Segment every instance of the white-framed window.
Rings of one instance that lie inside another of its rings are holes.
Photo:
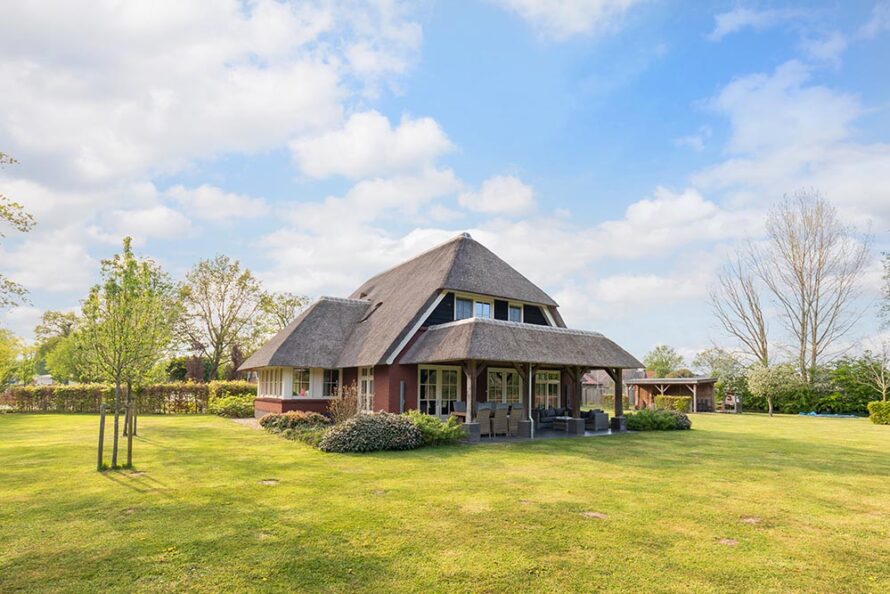
[[[467,319],[472,317],[492,319],[493,315],[494,304],[492,300],[484,298],[459,295],[455,297],[454,320],[458,320]]]
[[[331,397],[335,397],[338,393],[340,385],[340,369],[323,369],[322,396],[327,398]]]
[[[374,371],[373,367],[360,367],[358,371],[359,410],[366,412],[373,412],[374,404]]]
[[[534,407],[555,408],[559,407],[560,399],[560,371],[539,371],[535,373],[534,396]]]
[[[419,376],[418,385],[418,409],[423,413],[436,416],[448,416],[454,409],[454,403],[460,401],[460,383],[461,371],[459,367],[445,366],[419,366],[418,371]]]
[[[310,386],[310,370],[305,368],[293,368],[293,380],[292,395],[296,397],[309,397],[311,393]]]
[[[520,323],[523,322],[523,307],[521,304],[511,303],[508,306],[508,321]]]
[[[492,368],[488,370],[487,379],[487,399],[490,402],[505,403],[522,403],[522,395],[521,378],[516,370]]]
[[[266,369],[261,369],[259,373],[258,390],[260,396],[282,398],[282,386],[283,370],[280,368],[268,368]]]

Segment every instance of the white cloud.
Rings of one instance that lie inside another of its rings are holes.
[[[729,192],[742,200],[764,205],[802,187],[813,187],[821,191],[839,207],[848,220],[860,224],[871,222],[881,225],[890,224],[890,180],[886,174],[890,167],[890,145],[883,143],[864,144],[855,140],[854,122],[867,111],[856,96],[809,82],[809,69],[798,62],[792,61],[778,67],[773,74],[756,74],[740,78],[728,84],[711,102],[711,106],[729,119],[732,133],[728,146],[729,158],[692,175],[693,184],[705,191]]]
[[[584,35],[615,28],[630,8],[643,0],[495,0],[499,5],[515,13],[534,27],[540,34],[559,40],[563,40],[579,35]]]
[[[20,306],[6,310],[0,310],[0,328],[5,328],[9,330],[29,343],[33,336],[34,329],[40,321],[43,314],[43,310],[32,306]]]
[[[867,23],[859,30],[859,36],[869,39],[873,38],[884,32],[890,31],[890,2],[882,1],[874,5],[871,17]]]
[[[687,147],[697,152],[701,152],[704,148],[706,143],[712,135],[712,129],[707,126],[701,126],[697,132],[693,134],[681,137],[675,139],[675,144],[680,147]]]
[[[188,218],[178,211],[163,205],[158,205],[147,208],[119,210],[112,211],[104,220],[112,235],[122,236],[130,236],[139,244],[143,244],[148,238],[158,238],[165,239],[180,238],[191,233],[192,227]]]
[[[218,187],[203,184],[195,188],[187,188],[181,185],[174,186],[165,191],[165,195],[178,203],[191,217],[216,222],[226,222],[235,219],[249,219],[264,216],[270,210],[264,199],[227,192]]]
[[[710,41],[719,41],[728,35],[738,32],[744,29],[749,28],[760,31],[797,17],[801,14],[796,11],[771,9],[767,10],[756,10],[744,7],[738,7],[727,12],[715,15],[715,29],[707,36]]]
[[[4,272],[15,281],[29,288],[38,288],[49,291],[84,291],[90,286],[93,275],[98,270],[98,262],[89,255],[77,237],[71,237],[75,230],[66,229],[45,234],[38,239],[29,238],[8,249],[0,249],[0,262],[4,263]]]
[[[846,36],[836,31],[822,35],[805,37],[801,40],[800,46],[806,56],[816,62],[821,62],[836,66],[840,65],[840,57],[847,47],[848,43]]]
[[[387,118],[375,111],[353,114],[342,128],[294,140],[289,144],[295,160],[305,174],[318,178],[336,175],[358,178],[374,175],[387,175],[431,166],[439,156],[451,150],[453,146],[438,124],[431,118],[412,119],[404,116],[398,126],[393,128]]]
[[[488,178],[483,182],[479,191],[465,192],[458,197],[460,205],[471,210],[484,213],[517,215],[527,213],[534,209],[535,204],[533,188],[514,176],[506,175],[498,175]]]
[[[343,197],[331,196],[320,202],[296,202],[287,206],[287,218],[295,225],[303,229],[324,232],[329,230],[358,227],[371,224],[384,217],[398,215],[403,221],[410,222],[427,206],[435,200],[456,193],[463,185],[450,169],[439,169],[429,168],[415,174],[363,180],[357,183]]]

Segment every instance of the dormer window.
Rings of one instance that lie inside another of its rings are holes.
[[[491,319],[493,316],[493,301],[482,298],[475,298],[459,296],[455,298],[455,309],[454,320],[460,320],[474,317]]]
[[[523,306],[519,304],[510,303],[508,309],[508,321],[513,322],[519,323],[523,322]]]

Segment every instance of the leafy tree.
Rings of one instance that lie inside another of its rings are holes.
[[[15,378],[18,360],[22,347],[20,339],[7,329],[0,328],[0,389],[12,383]]]
[[[20,232],[27,232],[34,226],[34,218],[24,210],[23,206],[0,193],[0,238],[4,238],[3,227],[8,225]],[[27,291],[20,285],[0,274],[0,307],[7,307],[21,303]],[[0,168],[18,163],[15,159],[0,151]]]
[[[261,309],[266,315],[271,328],[273,332],[278,332],[284,328],[299,315],[309,302],[309,298],[288,292],[278,292],[264,295],[261,299]]]
[[[698,353],[692,363],[693,368],[706,375],[717,378],[716,389],[718,398],[724,398],[728,393],[744,399],[748,391],[745,368],[741,361],[733,353],[718,347],[713,347]]]
[[[684,367],[668,372],[665,377],[670,378],[690,378],[696,375],[689,369]]]
[[[665,345],[657,345],[654,349],[645,355],[643,362],[647,370],[653,372],[656,377],[663,377],[681,367],[684,362],[683,357],[672,347]]]
[[[765,398],[767,402],[769,415],[772,416],[777,399],[797,389],[800,385],[800,379],[793,366],[785,364],[766,366],[757,364],[750,367],[747,372],[747,378],[748,386],[752,394]]]
[[[209,360],[211,379],[219,377],[222,364],[235,345],[252,347],[262,337],[265,323],[262,307],[265,297],[259,282],[248,269],[242,269],[240,263],[220,254],[211,260],[202,260],[188,273],[180,291],[184,311],[179,328],[180,337],[191,348]]]
[[[173,325],[178,314],[174,286],[167,275],[153,260],[136,258],[131,249],[131,241],[128,236],[123,242],[123,252],[102,262],[102,284],[93,287],[84,303],[81,327],[75,334],[79,346],[88,352],[102,378],[114,384],[114,418],[112,468],[117,466],[120,409],[122,384],[136,380],[159,359],[163,351],[170,343]]]

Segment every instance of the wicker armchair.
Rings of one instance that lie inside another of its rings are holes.
[[[508,413],[509,405],[504,403],[498,403],[495,409],[492,424],[492,433],[495,435],[507,435],[509,431],[508,420]]]
[[[492,421],[491,417],[492,411],[490,403],[479,403],[477,411],[477,421],[480,427],[480,436],[488,435],[492,434]]]
[[[520,405],[512,405],[510,410],[508,422],[509,426],[509,434],[516,437],[519,433],[518,429],[519,427],[519,423],[524,417],[524,408]]]

